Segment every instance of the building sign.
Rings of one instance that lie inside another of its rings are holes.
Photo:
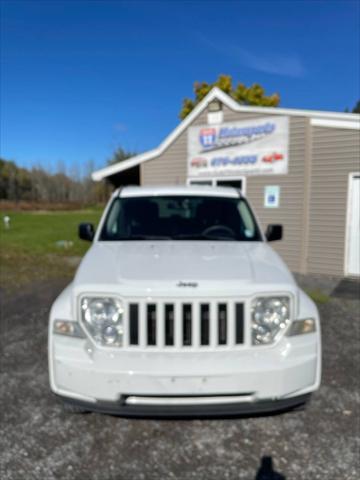
[[[278,186],[265,186],[264,193],[264,207],[267,208],[278,208],[280,204],[280,187]]]
[[[235,175],[249,175],[286,174],[288,170],[288,117],[282,117],[274,116],[223,124],[215,126],[198,126],[190,127],[188,131],[188,177],[201,177]]]

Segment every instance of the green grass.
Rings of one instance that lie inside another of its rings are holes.
[[[91,210],[83,210],[85,211],[35,212],[12,212],[10,215],[10,229],[5,229],[3,221],[1,218],[0,235],[0,245],[2,250],[8,249],[32,255],[52,254],[63,255],[83,255],[90,244],[83,241],[78,238],[78,224],[83,221],[97,224],[100,217],[101,211]],[[61,248],[55,244],[60,240],[65,240],[73,242],[73,245],[67,249]]]
[[[4,214],[1,212],[0,223],[0,281],[3,288],[19,285],[29,281],[33,278],[45,278],[56,275],[71,275],[75,269],[64,258],[83,256],[91,243],[78,239],[78,224],[82,222],[90,222],[97,225],[101,215],[102,209],[93,209],[78,211],[61,211],[51,212],[47,211],[15,212],[10,212],[10,229],[5,229],[3,219]],[[57,241],[65,240],[73,244],[67,248],[58,246]]]
[[[321,291],[320,290],[316,290],[306,289],[306,292],[315,303],[322,304],[328,303],[330,301],[330,297]]]

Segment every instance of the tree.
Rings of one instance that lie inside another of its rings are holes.
[[[89,160],[83,164],[80,173],[78,164],[73,163],[71,171],[67,173],[64,162],[58,161],[58,172],[52,173],[43,169],[41,165],[33,166],[31,170],[17,166],[15,162],[0,158],[0,200],[21,201],[29,201],[43,203],[80,203],[91,205],[99,202],[103,203],[107,200],[113,187],[106,181],[100,182],[93,182],[91,175],[95,168],[93,160]],[[120,162],[137,154],[123,149],[124,148],[118,148],[113,154],[108,164]]]
[[[358,100],[352,111],[352,113],[360,113],[360,100]]]
[[[0,200],[21,201],[29,201],[55,203],[81,202],[91,204],[102,201],[108,197],[109,193],[108,189],[104,188],[102,192],[89,176],[94,169],[93,163],[88,165],[89,171],[88,176],[79,177],[77,168],[74,179],[62,172],[58,172],[52,174],[46,171],[40,166],[35,166],[30,170],[19,167],[13,162],[0,158]]]
[[[360,113],[360,100],[357,101],[357,102],[351,111],[350,111],[348,107],[347,106],[344,110],[345,113]]]
[[[112,165],[125,160],[138,154],[135,152],[127,151],[121,147],[120,147],[115,150],[115,151],[112,156],[108,161],[108,165]]]
[[[195,99],[184,98],[183,105],[179,117],[183,120],[194,108],[211,90],[215,86],[229,95],[233,98],[240,104],[246,105],[265,106],[274,107],[278,106],[280,102],[280,98],[279,94],[275,93],[269,96],[265,96],[265,90],[261,85],[256,83],[248,87],[239,82],[234,88],[232,84],[232,77],[228,75],[219,75],[218,79],[213,83],[209,84],[206,82],[195,82],[194,87]]]

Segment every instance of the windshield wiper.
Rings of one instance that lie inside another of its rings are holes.
[[[134,234],[136,235],[120,236],[116,237],[116,240],[122,241],[123,239],[124,241],[131,240],[170,240],[173,238],[172,237],[164,235],[148,235]]]
[[[206,235],[199,233],[201,234],[181,234],[173,235],[172,238],[176,240],[201,240],[220,241],[237,241],[237,239],[233,237],[221,235]]]

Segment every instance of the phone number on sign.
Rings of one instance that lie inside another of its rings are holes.
[[[211,166],[217,166],[236,165],[255,164],[257,161],[258,157],[255,155],[251,156],[246,156],[226,157],[216,157],[211,160]]]

